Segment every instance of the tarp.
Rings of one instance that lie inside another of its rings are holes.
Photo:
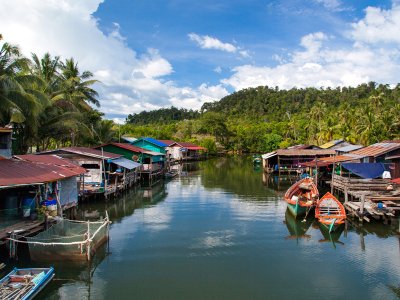
[[[373,179],[376,178],[381,177],[383,173],[386,169],[383,163],[343,163],[342,166],[353,173],[363,178],[369,178]]]
[[[137,168],[141,166],[141,164],[130,160],[123,157],[122,157],[115,159],[111,160],[111,162],[118,165],[130,170],[133,169]]]

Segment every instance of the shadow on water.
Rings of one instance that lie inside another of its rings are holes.
[[[307,232],[313,222],[313,218],[309,217],[303,221],[303,219],[296,219],[292,213],[287,209],[286,210],[285,215],[285,219],[284,223],[285,223],[289,232],[289,235],[284,238],[287,239],[296,239],[298,243],[299,239],[301,239],[305,238],[306,239],[310,239],[311,235],[307,234]]]

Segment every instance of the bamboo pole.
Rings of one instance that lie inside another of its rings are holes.
[[[335,162],[336,154],[334,157],[332,171],[331,186],[331,194],[333,194],[334,186],[334,177],[335,173],[334,175],[335,171]]]
[[[91,250],[90,248],[91,244],[90,229],[90,223],[91,222],[87,221],[87,240],[88,238],[87,243],[87,260],[89,261],[91,260],[91,256],[90,254]]]

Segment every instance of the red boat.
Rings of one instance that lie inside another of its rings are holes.
[[[304,215],[314,206],[319,196],[318,189],[312,178],[308,177],[298,181],[290,187],[287,191],[284,196],[285,200],[288,204],[288,209],[295,217],[299,216]]]
[[[315,212],[315,216],[322,225],[323,225],[331,232],[337,229],[341,225],[345,223],[346,217],[346,212],[344,206],[340,203],[338,199],[331,194],[332,193],[327,192],[317,203]]]

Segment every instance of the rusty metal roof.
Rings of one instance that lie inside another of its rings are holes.
[[[66,148],[62,148],[54,150],[45,151],[37,154],[40,154],[38,155],[49,154],[55,154],[64,152],[82,155],[85,156],[92,157],[100,159],[112,159],[121,157],[122,155],[99,150],[91,148],[85,147],[64,147]]]
[[[320,156],[335,155],[335,150],[323,149],[278,149],[276,152],[278,156]]]
[[[158,140],[161,142],[168,145],[171,145],[175,143],[175,141],[171,140]]]
[[[337,155],[339,156],[334,156],[318,158],[317,163],[316,162],[315,160],[308,162],[302,163],[302,167],[303,166],[315,167],[316,163],[318,167],[332,165],[330,164],[342,162],[359,161],[362,157],[355,155]]]
[[[385,154],[395,150],[400,149],[400,141],[386,141],[384,142],[378,143],[368,146],[364,148],[349,152],[352,154],[358,155],[362,157],[377,157]]]
[[[40,184],[41,183],[51,182],[77,176],[85,172],[78,171],[59,166],[49,164],[35,163],[27,161],[14,159],[7,159],[3,160],[0,160],[0,187],[10,187],[20,185]]]
[[[18,159],[35,163],[51,165],[60,166],[79,173],[85,173],[87,170],[74,163],[67,159],[65,159],[56,155],[40,155],[28,154],[26,155],[15,155],[14,157]]]
[[[205,148],[194,144],[189,142],[176,142],[170,145],[171,146],[177,145],[183,148],[186,148],[190,150],[205,150]]]

